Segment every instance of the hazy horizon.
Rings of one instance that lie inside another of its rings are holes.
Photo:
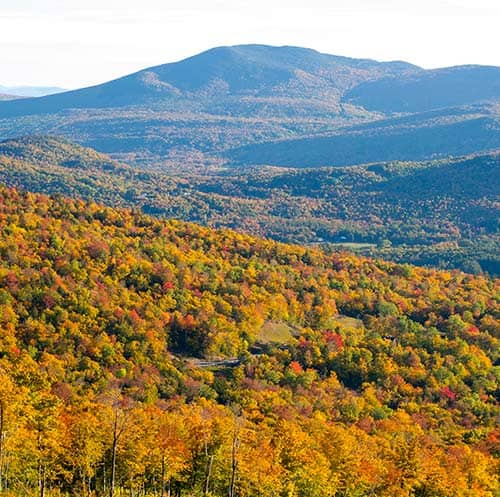
[[[306,5],[296,0],[290,0],[284,9],[276,1],[216,0],[209,5],[201,0],[165,3],[159,0],[118,0],[75,2],[69,6],[63,0],[39,0],[35,6],[31,0],[2,0],[0,7],[0,41],[4,49],[0,54],[1,86],[55,86],[71,89],[94,85],[152,66],[180,60],[217,46],[255,43],[278,46],[289,45],[311,48],[324,53],[357,58],[369,58],[382,61],[402,60],[427,68],[432,68],[466,64],[500,65],[496,25],[500,16],[500,7],[487,0],[424,0],[418,4],[405,0],[339,0],[332,2],[312,0]]]

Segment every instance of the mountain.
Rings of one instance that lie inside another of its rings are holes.
[[[159,171],[146,171],[114,161],[107,156],[57,137],[37,136],[0,142],[0,183],[46,194],[60,194],[99,201],[111,206],[136,207],[149,214],[192,221],[211,226],[227,227],[288,242],[328,244],[403,262],[452,268],[461,268],[470,272],[486,271],[492,274],[500,274],[498,226],[498,193],[494,179],[500,175],[500,157],[498,153],[426,162],[396,162],[354,167],[310,169],[256,168],[217,169],[200,174],[195,171],[180,171],[171,176]]]
[[[27,101],[18,106],[3,105],[0,109],[0,116],[8,116],[53,113],[72,108],[87,109],[133,106],[161,107],[166,106],[180,110],[221,111],[236,99],[243,97],[251,104],[261,107],[279,98],[286,100],[280,103],[284,108],[310,104],[311,98],[325,112],[330,112],[333,105],[338,102],[342,92],[364,81],[390,75],[399,75],[421,71],[416,67],[402,62],[380,63],[374,61],[353,59],[322,54],[313,50],[294,47],[273,47],[261,45],[248,45],[231,47],[219,47],[181,61],[150,68],[101,85]],[[226,113],[232,114],[230,107]]]
[[[482,101],[498,100],[500,95],[500,67],[478,66],[469,65],[428,71],[396,78],[384,78],[374,81],[362,83],[344,95],[344,101],[361,106],[367,109],[386,113],[403,112],[421,112],[439,108],[454,107]]]
[[[28,86],[0,86],[0,93],[4,93],[19,97],[40,97],[53,94],[60,93],[66,91],[65,89],[57,87],[50,87]]]
[[[70,139],[144,168],[201,167],[231,163],[242,164],[299,165],[339,165],[386,160],[416,160],[479,152],[500,147],[497,130],[500,111],[498,87],[500,70],[494,67],[470,66],[428,71],[404,62],[381,62],[335,56],[297,47],[271,47],[260,44],[215,48],[181,61],[149,68],[101,85],[39,98],[0,103],[0,136],[6,138],[29,134],[63,134]],[[318,157],[313,159],[310,151],[317,146]]]
[[[14,95],[4,93],[0,93],[0,101],[7,100],[14,100],[23,97],[21,97]]]
[[[499,495],[500,282],[491,275],[500,273],[498,224],[500,153],[496,148],[500,105],[495,96],[495,70],[488,70],[483,83],[465,91],[457,81],[475,81],[458,67],[450,78],[437,71],[437,94],[425,98],[428,72],[402,62],[382,63],[329,56],[301,48],[254,46],[217,48],[181,62],[147,70],[97,87],[40,98],[0,102],[0,292],[0,493],[13,497],[132,496],[325,497],[491,497]],[[441,266],[447,270],[414,266],[408,261]],[[437,157],[419,161],[397,160],[401,157]],[[444,158],[451,151],[468,155]],[[363,251],[369,258],[345,251]]]
[[[289,495],[304,497],[371,495],[375,497],[442,496],[494,496],[500,489],[498,474],[499,359],[498,281],[455,272],[430,270],[289,245],[175,221],[158,220],[136,210],[107,208],[96,203],[0,188],[0,379],[2,462],[1,475],[11,495],[81,496],[158,495],[164,489],[177,496],[228,495],[271,497]]]

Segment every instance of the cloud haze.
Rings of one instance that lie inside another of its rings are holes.
[[[0,0],[0,84],[51,84],[71,88],[98,83],[149,66],[177,60],[214,46],[243,43],[258,43],[305,46],[333,54],[389,60],[402,59],[427,67],[472,63],[500,65],[498,25],[500,5],[490,0],[422,0],[418,2],[406,0],[338,0],[322,1],[232,0],[185,0],[181,2],[169,0],[91,0],[70,2],[59,0]]]

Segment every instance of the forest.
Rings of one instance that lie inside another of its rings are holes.
[[[495,497],[499,495],[500,336],[498,279],[451,270],[429,269],[262,239],[225,229],[217,230],[180,221],[167,221],[144,214],[139,208],[111,208],[97,203],[0,187],[0,495],[11,497],[120,496],[341,497]]]
[[[146,213],[161,217],[171,217],[215,227],[226,227],[285,242],[323,245],[328,251],[340,246],[368,255],[401,262],[496,275],[500,274],[498,226],[498,193],[494,179],[500,175],[500,156],[496,153],[421,162],[395,162],[339,168],[280,168],[274,167],[230,168],[212,164],[200,169],[188,168],[182,161],[170,172],[133,167],[114,161],[107,156],[60,138],[37,136],[0,142],[0,183],[28,190],[96,200],[112,206],[137,207]]]

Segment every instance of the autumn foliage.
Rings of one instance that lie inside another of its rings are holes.
[[[498,281],[457,272],[430,270],[314,250],[174,221],[161,221],[134,211],[106,208],[96,204],[0,188],[0,495],[79,496],[161,496],[406,497],[493,497],[498,495],[498,398],[499,362]],[[290,331],[288,340],[264,340],[262,334],[267,322]]]

